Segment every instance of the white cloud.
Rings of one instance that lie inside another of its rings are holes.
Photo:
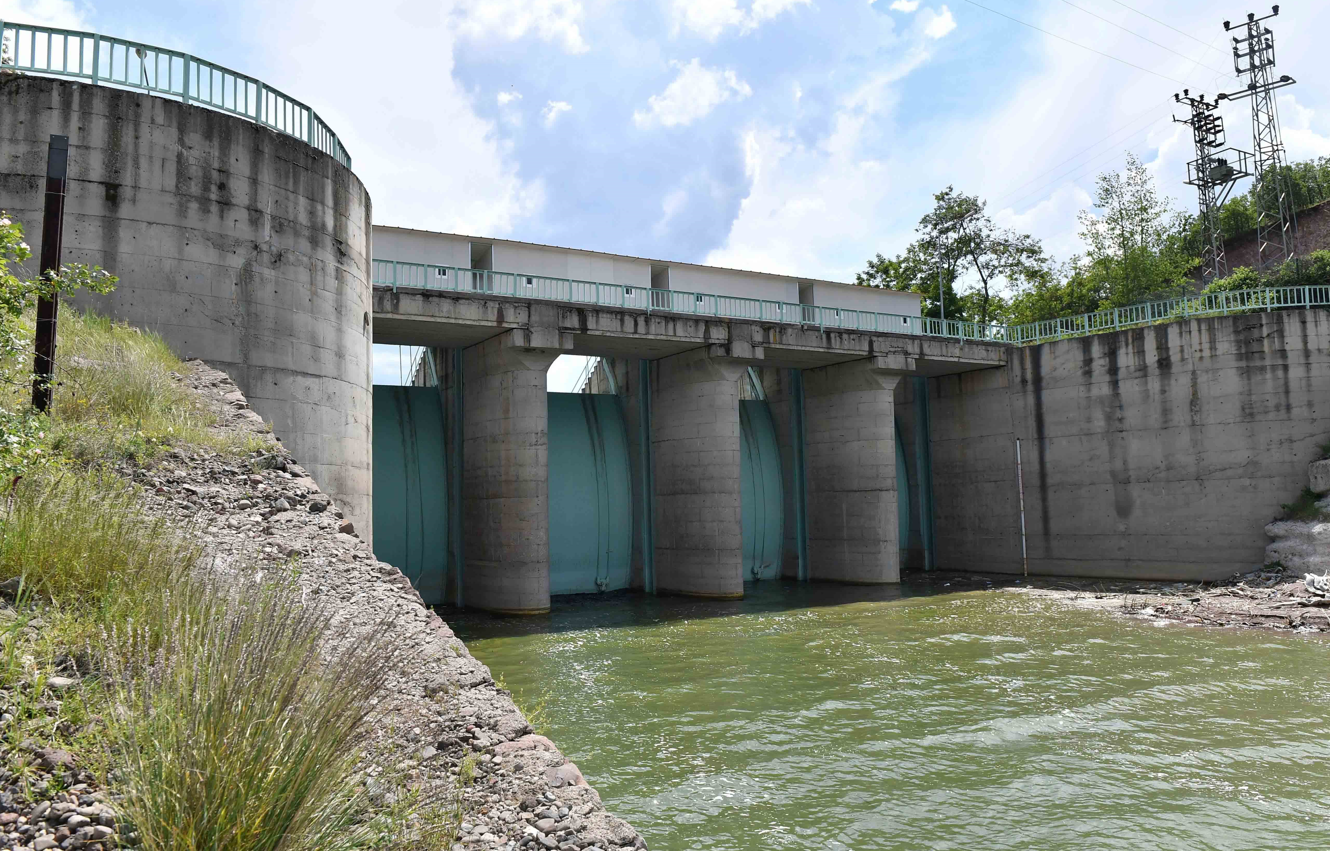
[[[0,0],[0,20],[13,21],[29,24],[62,28],[86,30],[90,28],[86,18],[86,9],[77,5],[69,0]]]
[[[1330,156],[1330,135],[1323,135],[1317,132],[1314,126],[1319,125],[1325,128],[1326,122],[1320,120],[1314,110],[1300,105],[1293,94],[1285,94],[1278,97],[1278,107],[1280,111],[1282,137],[1286,147],[1288,159],[1294,161],[1316,157]]]
[[[522,95],[514,91],[506,91],[504,92],[499,92],[496,97],[497,102],[500,107],[507,105],[521,99]]]
[[[939,13],[927,9],[921,17],[925,22],[923,31],[926,36],[935,39],[940,39],[956,28],[956,23],[949,9],[944,5]]]
[[[884,238],[883,225],[899,202],[898,174],[879,153],[899,95],[894,85],[925,61],[928,54],[919,46],[907,50],[897,65],[868,78],[859,88],[841,98],[824,137],[808,143],[789,127],[754,125],[743,137],[744,163],[750,187],[724,245],[708,254],[706,263],[785,274],[815,274],[849,281],[868,256],[867,249]],[[911,174],[907,166],[899,174]]]
[[[710,40],[714,40],[728,28],[735,27],[743,34],[753,31],[764,23],[799,5],[809,5],[812,0],[754,0],[748,10],[740,9],[737,0],[670,0],[670,7],[676,34],[682,29],[687,29]]]
[[[275,6],[258,0],[243,0],[252,15],[262,14],[271,31],[284,33],[284,49],[264,51],[247,71],[282,88],[314,107],[341,139],[353,159],[353,170],[371,194],[374,222],[425,229],[496,236],[508,235],[516,224],[537,214],[544,202],[544,184],[523,176],[496,123],[477,114],[472,93],[461,85],[454,74],[455,16],[449,6],[386,4],[367,16],[359,0],[292,0]],[[393,85],[387,90],[380,74],[328,74],[345,63],[346,35],[335,26],[308,25],[312,21],[357,20],[357,37],[367,44],[393,45]]]
[[[752,94],[751,87],[737,77],[733,70],[706,68],[695,58],[685,65],[677,65],[680,74],[661,93],[650,97],[646,109],[634,112],[634,122],[640,127],[659,125],[667,127],[688,125],[710,113],[714,108],[727,101],[744,99]]]
[[[542,111],[542,118],[546,128],[552,127],[561,115],[571,110],[572,106],[568,102],[550,100]]]
[[[689,193],[683,188],[676,188],[667,194],[662,201],[662,215],[655,225],[653,231],[657,237],[663,236],[668,232],[670,225],[682,210],[687,202]]]
[[[920,5],[920,0],[896,0],[888,7],[892,10],[908,14],[916,11]]]
[[[585,12],[579,0],[461,0],[457,7],[458,32],[464,36],[480,40],[491,37],[516,40],[534,32],[540,39],[561,44],[567,53],[585,53],[589,48],[579,26]]]

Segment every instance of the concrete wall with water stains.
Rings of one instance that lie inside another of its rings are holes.
[[[1330,438],[1330,312],[1313,310],[1207,318],[1017,349],[1005,368],[930,379],[936,530],[941,568],[1020,573],[1022,566],[1015,441],[1021,439],[1029,568],[1032,574],[1169,579],[1218,579],[1261,563],[1267,540],[1262,527],[1306,485],[1306,466]]]
[[[181,356],[198,356],[227,372],[326,491],[336,497],[364,537],[370,534],[371,372],[370,199],[363,185],[348,169],[302,142],[235,117],[157,97],[36,77],[0,78],[0,205],[23,222],[36,257],[39,250],[47,143],[52,133],[70,136],[70,166],[63,260],[101,265],[121,278],[116,292],[105,298],[81,299],[82,304],[160,333]]]

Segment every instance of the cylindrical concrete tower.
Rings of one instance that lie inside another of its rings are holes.
[[[47,145],[51,133],[70,137],[70,166],[63,260],[103,266],[121,279],[115,292],[107,297],[79,298],[82,305],[160,333],[179,355],[200,357],[230,374],[287,447],[341,505],[365,538],[371,533],[371,203],[365,188],[350,170],[309,144],[239,117],[151,95],[40,77],[0,76],[0,206],[22,221],[36,257],[39,246]]]

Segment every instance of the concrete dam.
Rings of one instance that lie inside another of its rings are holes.
[[[24,223],[37,253],[48,137],[68,135],[71,154],[64,259],[100,265],[121,277],[116,292],[80,303],[160,333],[177,351],[224,368],[385,560],[408,572],[425,599],[514,614],[547,611],[554,595],[621,589],[733,599],[759,577],[876,584],[899,582],[901,568],[1164,579],[1218,579],[1261,562],[1268,518],[1301,490],[1305,468],[1330,430],[1330,287],[1315,287],[1258,302],[1181,299],[1167,306],[1012,329],[921,318],[917,296],[826,281],[374,225],[370,198],[336,137],[307,105],[233,72],[183,64],[184,77],[115,77],[115,42],[101,40],[102,59],[0,74],[0,205]],[[409,387],[372,386],[371,344],[423,346],[427,351]],[[560,354],[600,357],[587,394],[549,394],[545,371]]]

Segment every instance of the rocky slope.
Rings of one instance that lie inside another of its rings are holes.
[[[430,789],[450,788],[458,776],[474,773],[474,782],[465,785],[463,833],[454,848],[641,849],[647,845],[629,824],[609,814],[577,769],[547,738],[535,734],[511,698],[438,616],[424,606],[406,578],[395,568],[376,559],[335,505],[276,440],[228,376],[194,360],[183,379],[219,415],[219,427],[262,435],[270,451],[244,466],[205,449],[176,448],[152,468],[125,468],[145,489],[147,510],[167,516],[198,533],[213,558],[209,569],[223,572],[259,569],[291,575],[310,601],[327,611],[329,635],[348,641],[371,630],[387,630],[407,661],[390,681],[390,698],[376,724],[368,773],[378,778],[382,796],[403,781]]]

